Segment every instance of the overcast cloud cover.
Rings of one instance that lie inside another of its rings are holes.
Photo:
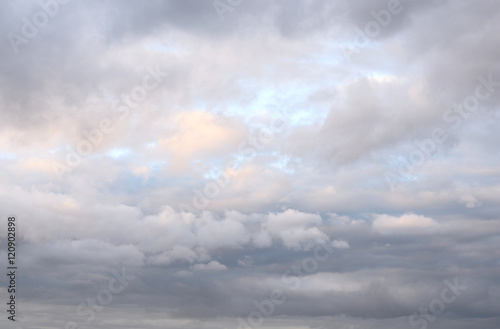
[[[18,320],[12,328],[271,328],[318,329],[455,328],[498,329],[500,325],[500,157],[497,149],[500,137],[500,3],[496,0],[368,0],[352,1],[278,0],[52,1],[0,1],[0,154],[1,264],[6,264],[7,215],[17,215],[19,228]],[[8,277],[1,275],[0,299],[6,308]],[[12,325],[2,307],[1,326]]]

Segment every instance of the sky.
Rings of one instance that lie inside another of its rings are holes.
[[[0,276],[1,327],[87,329],[140,328],[206,329],[227,328],[320,329],[454,328],[498,329],[500,321],[500,157],[498,151],[500,112],[500,6],[497,0],[331,0],[211,0],[117,1],[42,0],[0,2],[0,204],[0,262],[6,274],[8,216],[17,218],[17,321],[8,320],[9,276]]]

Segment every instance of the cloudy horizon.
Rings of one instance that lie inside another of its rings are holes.
[[[0,68],[0,206],[4,220],[0,226],[0,254],[4,272],[8,266],[8,216],[15,216],[17,223],[16,322],[9,320],[6,310],[0,320],[2,328],[182,328],[384,329],[389,328],[498,329],[500,321],[500,251],[500,171],[498,149],[500,114],[500,6],[496,0],[375,0],[371,1],[271,0],[187,0],[115,1],[44,0],[0,2],[1,57]],[[9,276],[0,278],[0,298],[4,306],[9,300]]]

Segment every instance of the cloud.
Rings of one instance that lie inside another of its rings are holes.
[[[205,271],[214,272],[223,271],[227,270],[227,267],[224,265],[216,261],[212,261],[206,264],[197,264],[193,265],[192,269],[195,271]]]
[[[465,195],[461,197],[459,202],[462,204],[463,204],[467,207],[465,208],[475,208],[481,205],[481,202],[477,200],[474,196],[470,195]]]
[[[331,246],[335,248],[343,249],[347,249],[350,248],[350,244],[349,246],[348,242],[341,240],[335,240],[331,242]]]
[[[175,172],[188,169],[193,160],[207,157],[211,157],[223,154],[232,147],[236,153],[238,145],[235,143],[244,138],[245,130],[242,124],[236,120],[219,115],[211,114],[210,112],[196,111],[197,112],[180,113],[172,121],[171,125],[175,128],[175,132],[170,136],[160,137],[158,141],[158,147],[166,152],[171,160],[169,165]]]
[[[374,230],[382,234],[413,234],[430,233],[439,227],[439,224],[431,218],[411,213],[408,213],[401,216],[392,216],[384,214],[380,215],[375,215],[372,224]]]
[[[198,254],[187,246],[180,245],[176,245],[170,250],[165,251],[160,254],[150,257],[149,262],[155,265],[167,265],[177,260],[183,260],[189,263],[193,263],[195,261],[199,258]]]
[[[263,224],[264,229],[268,232],[269,235],[279,238],[286,247],[297,249],[305,248],[312,243],[326,240],[327,236],[316,227],[313,226],[321,224],[321,217],[316,214],[308,214],[295,210],[289,209],[281,213],[272,213],[268,215],[267,220]],[[254,241],[260,246],[265,245],[266,238],[264,233],[260,233]]]
[[[103,328],[131,326],[141,328],[217,328],[238,326],[279,288],[288,300],[263,319],[262,327],[291,328],[399,328],[409,326],[408,317],[439,297],[445,280],[457,277],[468,289],[431,324],[435,329],[495,328],[500,321],[498,263],[500,197],[498,160],[500,76],[498,37],[500,12],[497,0],[471,1],[455,0],[400,1],[402,11],[381,24],[388,0],[336,1],[222,1],[231,6],[221,21],[212,0],[120,1],[48,1],[0,2],[0,103],[0,208],[18,218],[20,289],[26,327],[65,327],[68,321],[84,322],[75,308],[107,285],[114,271],[129,270],[137,277],[88,326]],[[209,183],[217,183],[228,164],[240,163],[240,170],[199,210],[193,204]],[[303,267],[324,253],[316,250],[319,242],[335,251],[310,274]],[[0,258],[7,258],[7,226],[0,225]],[[92,145],[92,150],[73,165],[68,161],[82,145]],[[34,14],[41,20],[48,4],[59,10],[44,23],[34,21]],[[161,70],[163,77],[153,89],[147,76],[153,70]],[[53,167],[57,162],[70,168],[59,181]],[[15,50],[8,37],[13,32],[26,39]],[[445,132],[442,143],[428,144],[437,128]],[[99,137],[100,122],[110,120],[113,130]],[[286,123],[280,129],[268,130],[276,114]],[[34,24],[35,35],[26,38],[27,24]],[[397,182],[392,189],[386,182],[387,173]],[[349,59],[345,57],[344,46],[355,50]],[[0,288],[0,300],[8,299],[7,291]],[[257,142],[267,136],[269,143]],[[301,282],[295,290],[290,283]]]

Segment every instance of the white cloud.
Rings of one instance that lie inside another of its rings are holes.
[[[268,247],[272,245],[272,239],[268,232],[264,231],[259,231],[261,232],[256,233],[253,238],[253,243],[259,248],[263,248]]]
[[[343,240],[335,240],[330,243],[330,244],[332,247],[340,249],[349,249],[350,247],[349,243]]]
[[[216,261],[212,261],[206,264],[196,264],[192,266],[193,271],[203,271],[214,272],[223,271],[227,270],[227,267],[224,265]]]
[[[466,207],[467,208],[472,209],[477,207],[481,205],[481,202],[477,200],[474,196],[470,195],[465,195],[460,198],[460,203],[465,205]]]
[[[404,234],[408,235],[424,233],[430,233],[439,228],[439,224],[431,218],[411,213],[408,213],[401,216],[393,216],[385,214],[379,215],[374,215],[374,219],[372,223],[373,230],[382,234]]]
[[[269,235],[280,239],[286,247],[296,249],[307,248],[312,244],[319,241],[323,241],[328,238],[325,233],[319,230],[316,226],[321,225],[321,215],[305,213],[292,209],[288,209],[281,213],[271,213],[267,216],[267,220],[262,223],[263,229],[267,231]],[[267,240],[265,233],[261,233],[253,239],[257,245],[264,246]]]

